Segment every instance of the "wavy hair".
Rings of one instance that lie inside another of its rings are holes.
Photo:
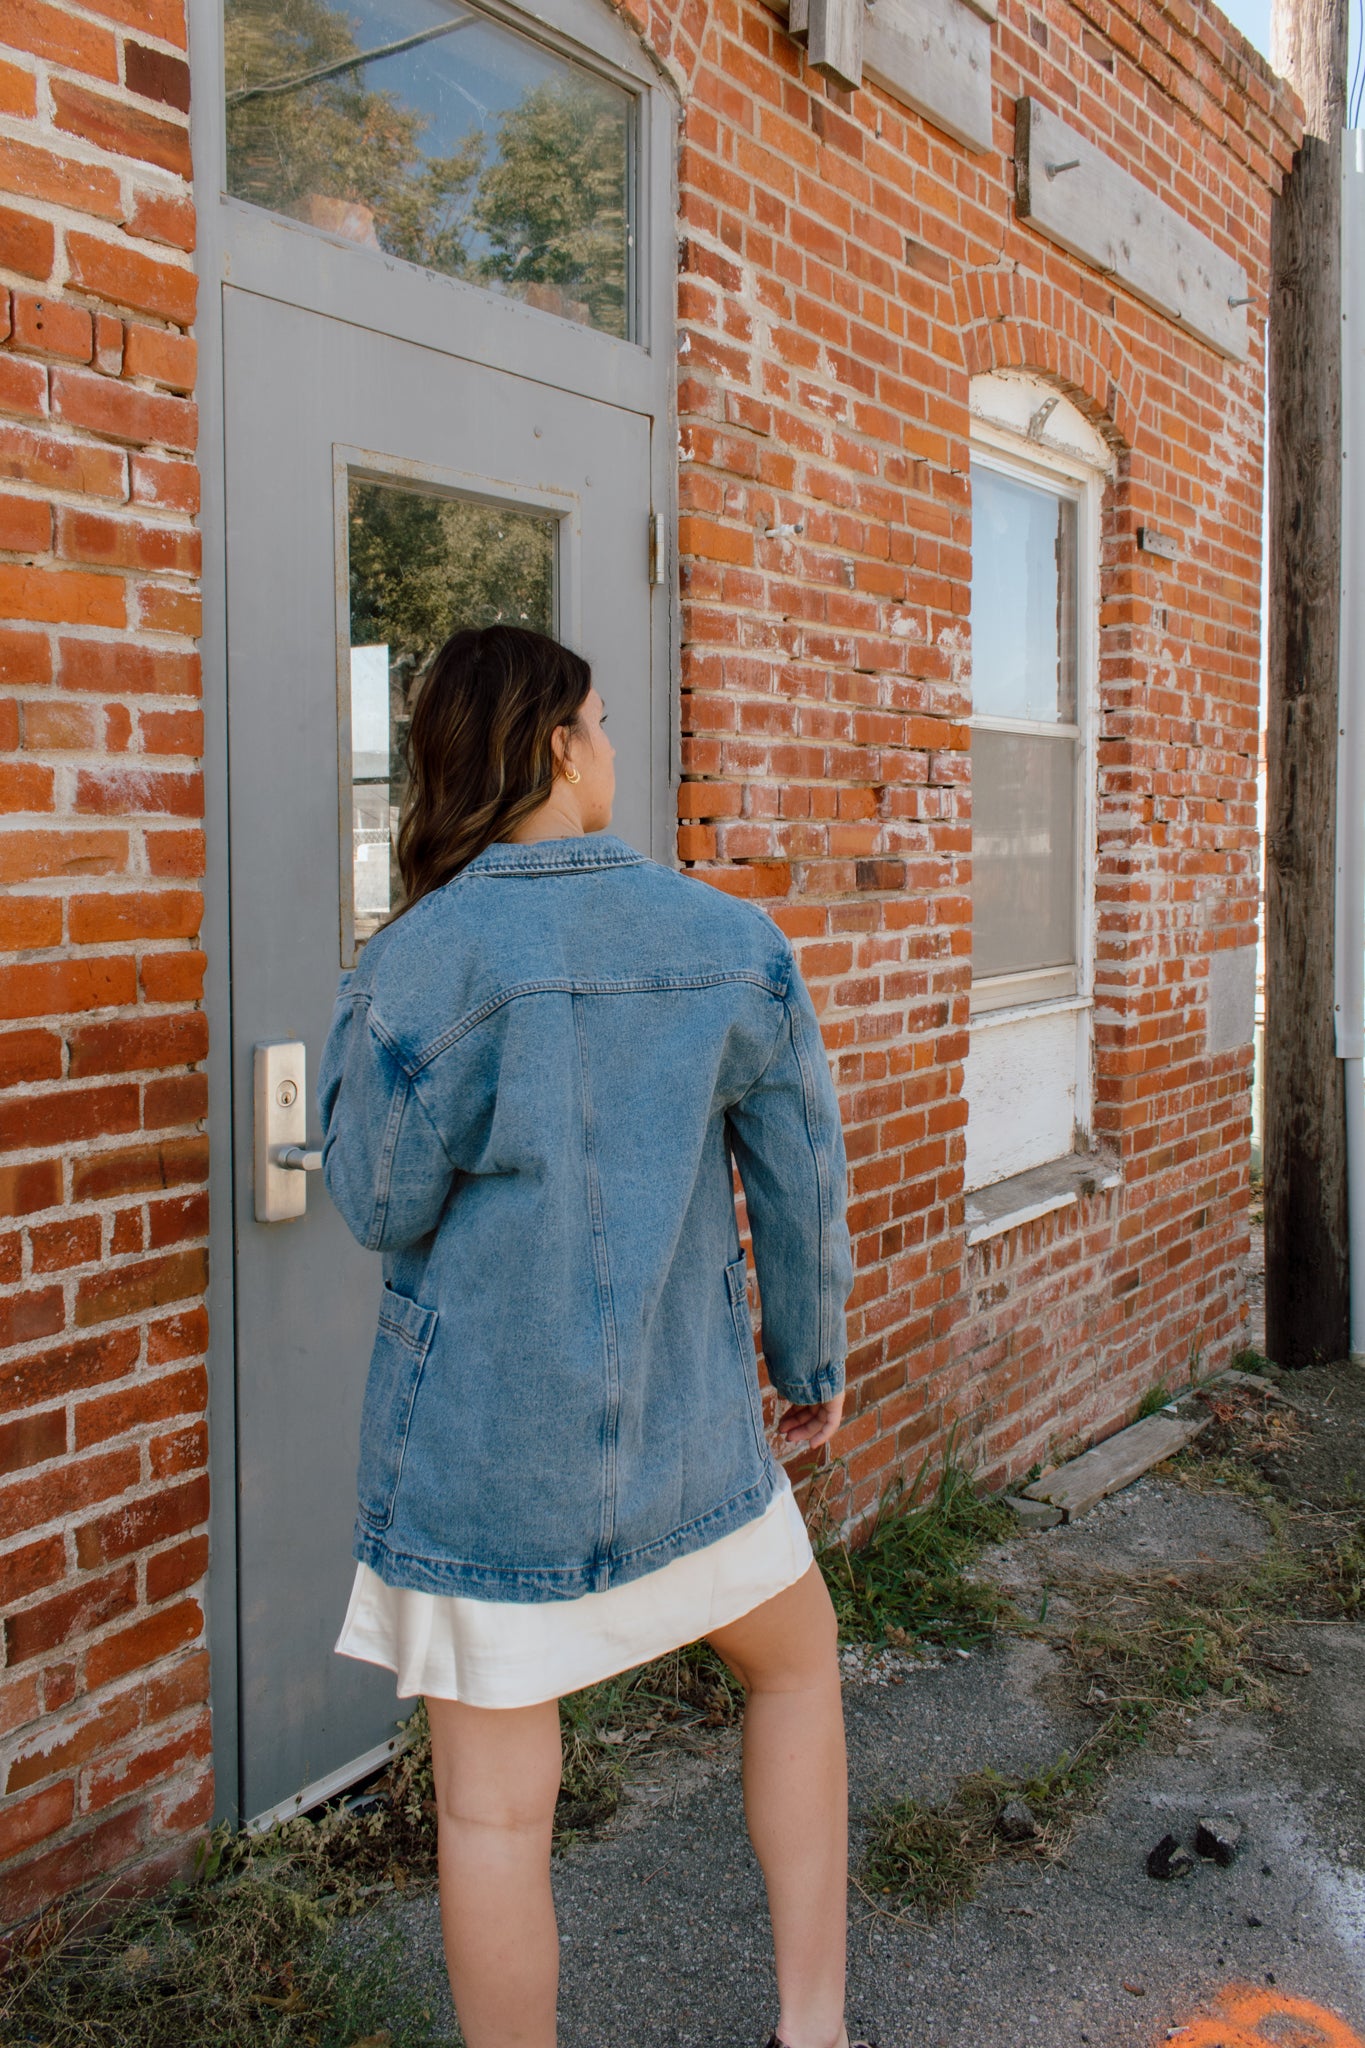
[[[558,768],[551,739],[556,727],[576,728],[593,679],[588,662],[548,636],[529,629],[502,624],[456,631],[434,656],[420,685],[405,746],[409,780],[396,849],[405,892],[400,915],[453,877],[490,844],[505,837],[549,796]]]

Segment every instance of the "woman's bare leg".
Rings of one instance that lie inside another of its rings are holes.
[[[557,2014],[558,1942],[550,1880],[552,1822],[561,1776],[562,1759],[557,1702],[514,1709],[482,1709],[450,1701],[428,1698],[438,1819],[438,1859],[443,1937],[453,1997],[466,2048],[555,2048]]]
[[[712,1646],[739,1678],[748,1695],[743,1728],[743,1783],[748,1832],[765,1877],[773,1931],[780,2006],[778,2034],[788,2048],[840,2048],[844,2041],[848,1842],[846,1761],[835,1617],[820,1570],[814,1564],[801,1581],[709,1638]]]

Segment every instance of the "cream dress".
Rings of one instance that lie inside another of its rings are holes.
[[[367,1564],[359,1564],[336,1652],[393,1670],[399,1697],[422,1695],[485,1707],[519,1707],[557,1698],[654,1658],[734,1621],[802,1578],[814,1560],[808,1534],[785,1473],[779,1470],[778,1491],[762,1515],[714,1542],[630,1582],[561,1602],[515,1603],[391,1588]]]

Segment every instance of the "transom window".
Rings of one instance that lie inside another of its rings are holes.
[[[973,970],[970,1043],[964,1086],[968,1101],[967,1186],[980,1188],[1054,1160],[1087,1143],[1090,1111],[1092,932],[1100,489],[1110,462],[1105,444],[1073,406],[1034,377],[1012,371],[972,380],[972,645]]]
[[[632,203],[637,98],[631,91],[482,11],[442,0],[229,0],[225,12],[227,190],[231,195],[330,233],[626,339],[635,334]]]

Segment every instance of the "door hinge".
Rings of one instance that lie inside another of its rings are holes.
[[[665,580],[665,563],[666,553],[663,521],[658,513],[651,513],[649,520],[649,581],[655,585],[662,585]]]

